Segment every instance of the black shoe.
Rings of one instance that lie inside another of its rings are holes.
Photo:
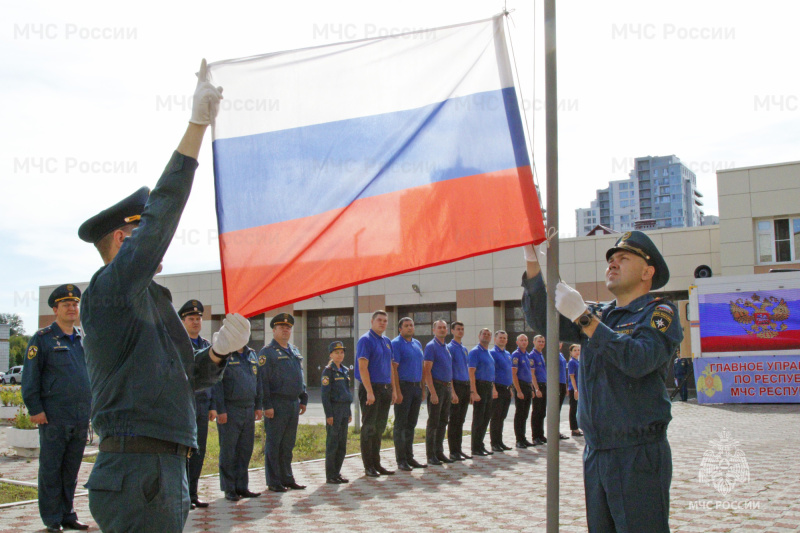
[[[521,441],[517,441],[516,445],[516,448],[523,449],[527,449],[528,447],[525,443]]]
[[[63,531],[61,524],[51,524],[46,527],[46,531],[49,533],[50,532],[59,532]]]
[[[431,457],[427,459],[428,465],[440,466],[444,464],[437,458],[435,457]]]
[[[76,520],[62,522],[62,526],[66,529],[79,530],[88,530],[90,525],[80,522],[76,518]]]
[[[547,438],[543,436],[544,437],[540,437],[540,439],[545,445],[547,442]]]
[[[298,484],[294,481],[290,482],[292,483],[285,483],[284,486],[285,488],[295,490],[303,490],[307,488],[307,486]]]
[[[413,471],[413,467],[412,467],[408,464],[405,462],[398,462],[398,469],[404,471]]]
[[[494,452],[489,450],[484,447],[482,450],[486,455],[493,455],[494,453]]]
[[[459,461],[464,461],[465,459],[458,453],[451,453],[449,458],[450,458],[452,462]]]
[[[389,470],[379,465],[375,467],[375,470],[382,475],[394,475],[396,471],[392,470]]]
[[[423,464],[419,462],[412,458],[407,461],[408,465],[409,465],[414,468],[427,468],[427,464]]]
[[[565,434],[561,433],[560,435],[559,433],[559,439],[562,440],[568,440],[569,438],[569,436]]]
[[[534,443],[536,445],[542,445],[546,444],[546,441],[541,438],[535,438]]]
[[[195,497],[191,499],[192,504],[198,508],[205,508],[209,507],[209,503],[205,502],[201,500],[200,501],[198,497]]]
[[[505,451],[504,448],[499,445],[491,445],[491,447],[492,451],[502,453]]]
[[[472,456],[466,454],[462,451],[459,451],[458,453],[462,458],[466,460],[468,459],[472,459]]]
[[[472,453],[473,456],[487,456],[489,455],[486,451],[482,450],[473,450]]]
[[[528,447],[535,447],[537,444],[533,442],[531,442],[527,440],[524,441],[524,444]]]
[[[343,482],[338,478],[328,478],[326,481],[327,484],[340,484]]]
[[[241,496],[240,496],[234,492],[225,492],[225,499],[230,501],[234,501],[235,502],[241,500]]]
[[[196,505],[193,503],[191,503],[190,506],[190,510],[194,510],[196,509]]]
[[[341,474],[340,474],[337,479],[342,483],[346,484],[349,483],[349,480],[341,476]]]
[[[442,455],[437,454],[436,458],[443,463],[448,464],[456,462],[443,454],[440,454]]]
[[[287,488],[282,485],[268,485],[268,490],[279,493],[287,492],[288,490]]]
[[[365,474],[367,477],[371,477],[375,478],[380,477],[380,473],[375,469],[371,467],[365,469]]]
[[[501,443],[500,446],[502,448],[505,450],[512,450],[512,447],[510,447],[506,445],[503,443]]]
[[[237,494],[242,497],[245,498],[256,498],[261,496],[261,493],[255,493],[248,490],[244,490],[246,491],[238,491]]]

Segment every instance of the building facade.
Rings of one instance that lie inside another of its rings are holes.
[[[358,289],[358,318],[354,317],[354,289],[349,288],[295,303],[289,306],[251,317],[252,333],[249,345],[256,350],[273,339],[268,326],[270,317],[285,311],[293,313],[296,319],[292,340],[304,354],[307,382],[313,386],[319,384],[321,372],[328,360],[327,345],[334,339],[344,341],[347,351],[346,365],[353,364],[354,339],[368,330],[371,312],[386,309],[390,317],[388,336],[396,336],[398,319],[408,316],[414,319],[418,339],[424,343],[432,338],[431,325],[440,318],[450,322],[457,319],[465,323],[465,342],[470,348],[476,344],[478,331],[485,326],[493,330],[506,329],[512,342],[519,333],[534,334],[525,323],[520,302],[522,291],[520,284],[525,265],[521,249],[512,249],[362,284]],[[685,320],[685,300],[698,268],[705,267],[713,276],[764,273],[773,268],[800,268],[800,166],[800,162],[721,171],[717,172],[720,212],[720,225],[659,229],[648,232],[669,265],[672,278],[661,291],[678,303]],[[607,301],[613,298],[605,287],[606,252],[619,236],[612,234],[560,240],[560,277],[580,291],[586,300]],[[221,274],[216,271],[157,276],[156,280],[171,291],[176,309],[189,299],[200,299],[205,305],[204,325],[201,334],[207,338],[220,327],[225,311]],[[56,286],[41,286],[40,291],[39,326],[44,327],[53,321],[52,310],[46,307],[47,297]],[[687,334],[683,353],[690,353]],[[78,284],[83,291],[87,283]],[[659,179],[665,178],[659,169]]]

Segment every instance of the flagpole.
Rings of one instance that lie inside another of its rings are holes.
[[[355,367],[358,363],[356,351],[359,337],[359,306],[358,302],[359,298],[359,294],[358,285],[354,285],[354,292],[353,306],[354,310],[353,333],[353,347],[354,359],[353,376],[355,372]],[[353,380],[354,388],[354,427],[355,431],[360,431],[360,405],[358,397],[358,385],[355,379]]]
[[[559,240],[556,233],[550,241],[547,253],[547,347],[546,351],[547,367],[547,461],[546,532],[555,533],[559,531],[559,423],[560,411],[558,403],[559,397],[559,316],[555,306],[555,290],[559,277],[558,271],[559,261]],[[556,11],[555,0],[544,0],[545,70],[546,148],[547,201],[546,228],[558,228],[558,176],[557,95],[556,28]]]

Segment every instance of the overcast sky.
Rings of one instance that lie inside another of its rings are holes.
[[[0,7],[0,69],[3,127],[0,133],[0,172],[3,198],[0,214],[0,312],[17,312],[24,318],[28,334],[36,329],[39,285],[86,281],[101,264],[95,249],[77,238],[80,222],[144,185],[153,186],[181,136],[189,117],[196,70],[202,57],[213,61],[482,19],[502,10],[504,3],[484,0],[322,1],[76,3],[6,0]],[[570,0],[558,4],[559,157],[561,234],[575,236],[575,208],[586,207],[608,180],[626,178],[635,156],[675,154],[696,172],[707,214],[717,214],[716,169],[800,160],[800,71],[794,63],[800,44],[796,27],[800,4],[792,0],[754,3],[741,1],[606,2]],[[192,194],[164,264],[164,274],[219,269],[210,133],[206,137]],[[509,2],[511,29],[528,121],[534,131],[534,160],[542,186],[545,182],[543,1]],[[486,206],[494,213],[503,206]]]

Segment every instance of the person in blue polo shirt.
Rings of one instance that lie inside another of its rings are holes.
[[[487,328],[482,328],[479,333],[479,344],[470,351],[468,355],[470,384],[470,400],[473,404],[473,414],[471,430],[471,449],[472,455],[484,456],[494,454],[486,449],[484,439],[490,420],[492,412],[491,408],[493,399],[497,397],[497,392],[494,385],[495,373],[495,363],[489,351],[489,344],[493,333]]]
[[[340,484],[350,482],[341,475],[341,469],[346,452],[348,425],[352,419],[350,408],[352,401],[352,394],[350,390],[350,382],[347,367],[342,364],[345,356],[344,344],[340,341],[334,341],[329,346],[330,361],[323,371],[321,381],[321,396],[326,422],[326,482],[330,484]]]
[[[559,345],[559,402],[558,407],[559,414],[565,398],[566,398],[568,389],[567,384],[568,380],[567,365],[567,360],[563,354],[564,344],[562,341]],[[566,441],[569,437],[563,433],[559,433],[559,438]]]
[[[570,359],[568,363],[568,369],[569,417],[569,421],[572,436],[583,436],[583,432],[579,428],[577,417],[577,412],[579,395],[577,386],[577,382],[579,373],[579,365],[581,346],[578,344],[572,344],[570,347]]]
[[[450,416],[447,435],[450,454],[450,458],[459,461],[472,458],[462,451],[463,427],[470,402],[470,386],[468,366],[468,349],[461,344],[464,334],[464,323],[455,320],[449,327],[453,338],[447,346],[452,358],[453,374],[453,395],[457,402],[453,402],[450,408]]]
[[[534,348],[530,353],[530,359],[534,374],[533,373],[534,392],[532,400],[532,413],[531,418],[532,436],[534,444],[539,445],[545,444],[547,440],[544,433],[544,419],[546,415],[547,395],[547,374],[544,354],[545,340],[544,336],[540,335],[534,336]]]
[[[407,316],[399,321],[399,334],[392,342],[392,364],[397,376],[400,394],[394,406],[395,418],[393,432],[396,459],[399,470],[410,471],[415,467],[428,467],[414,460],[413,451],[414,434],[420,411],[422,395],[421,387],[423,363],[423,349],[421,344],[418,340],[413,338],[415,327],[413,320]]]
[[[71,283],[57,287],[47,300],[55,315],[55,321],[32,336],[29,342],[25,359],[21,392],[31,420],[38,425],[40,448],[38,484],[38,501],[40,515],[48,531],[61,531],[62,527],[79,530],[88,529],[88,525],[79,522],[73,504],[78,474],[86,443],[91,403],[91,392],[80,332],[75,326],[79,319],[80,289]]]
[[[354,376],[360,381],[358,394],[362,412],[362,423],[360,444],[365,474],[369,477],[378,477],[382,475],[393,475],[395,471],[386,469],[380,463],[380,453],[381,437],[386,427],[390,407],[398,397],[393,384],[397,381],[395,373],[392,368],[392,355],[391,340],[383,334],[388,326],[388,314],[381,309],[372,313],[370,330],[359,339],[356,349],[357,363]]]
[[[448,327],[444,320],[436,320],[433,325],[434,338],[426,345],[424,353],[423,374],[428,390],[428,398],[427,402],[428,416],[426,431],[426,449],[428,465],[438,465],[455,462],[444,454],[443,445],[451,402],[459,400],[452,397],[452,362],[450,354],[445,343]]]
[[[514,428],[517,448],[524,449],[535,445],[526,439],[526,426],[530,408],[532,393],[532,371],[529,356],[527,351],[528,337],[524,334],[519,334],[516,341],[517,349],[512,354],[512,377],[515,395],[515,405]]]
[[[512,364],[511,355],[505,348],[508,336],[504,330],[498,330],[494,336],[495,347],[490,351],[495,363],[495,376],[494,380],[497,397],[493,404],[492,415],[490,425],[490,441],[492,450],[496,452],[502,452],[513,449],[503,443],[503,426],[510,406],[512,383]]]

